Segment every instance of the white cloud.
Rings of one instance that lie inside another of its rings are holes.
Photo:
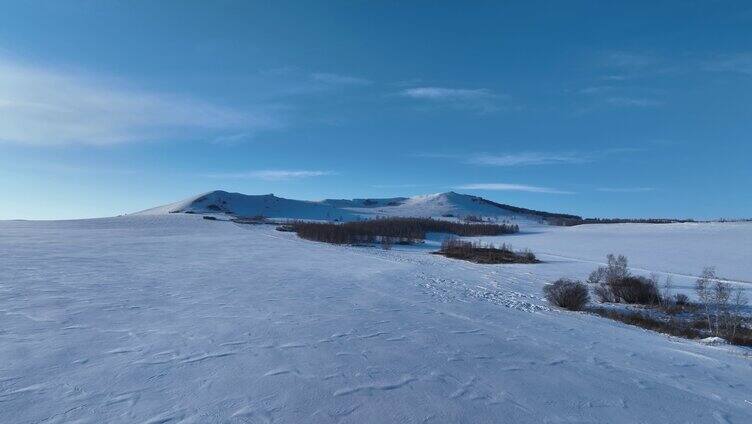
[[[455,189],[466,190],[478,190],[501,191],[516,191],[536,193],[563,194],[573,194],[573,192],[560,190],[546,187],[534,186],[521,184],[501,183],[476,183],[474,184],[467,184],[454,187]]]
[[[25,65],[0,57],[0,142],[37,145],[83,144],[100,145],[160,139],[185,139],[214,138],[228,132],[249,132],[280,127],[282,123],[263,111],[251,113],[221,106],[193,98],[126,88],[103,79],[81,74]]]
[[[629,193],[648,192],[656,190],[652,187],[635,187],[615,188],[605,187],[603,188],[599,188],[596,190],[601,192],[620,193]]]
[[[496,166],[517,166],[540,165],[565,164],[575,164],[588,162],[592,159],[584,155],[580,155],[572,153],[551,153],[529,152],[523,152],[521,153],[505,154],[499,155],[481,154],[470,157],[465,162],[469,164]]]
[[[633,153],[644,151],[644,148],[611,148],[609,149],[586,152],[582,151],[558,152],[523,152],[492,154],[486,153],[464,154],[438,153],[422,153],[414,154],[415,157],[458,160],[465,164],[473,165],[506,167],[521,166],[556,165],[582,164],[595,162],[618,155],[622,156]]]
[[[499,104],[509,96],[495,94],[490,90],[485,88],[473,89],[456,88],[434,87],[414,87],[400,91],[398,95],[408,98],[429,103],[435,106],[448,107],[461,110],[468,110],[483,113],[497,111],[503,106],[508,107],[508,105]]]
[[[426,184],[416,184],[407,183],[403,184],[375,184],[370,187],[377,188],[386,189],[409,188],[413,188],[429,186]]]
[[[619,97],[612,97],[605,100],[610,104],[614,106],[623,107],[654,107],[662,105],[661,102],[653,99],[643,98]]]
[[[243,172],[209,174],[208,177],[222,179],[255,179],[267,181],[281,181],[331,175],[335,175],[337,173],[330,171],[306,170],[255,170]]]
[[[489,99],[495,96],[490,90],[482,88],[480,89],[461,89],[453,88],[431,87],[416,87],[402,91],[403,95],[411,98],[443,101],[464,100],[468,100]]]
[[[371,84],[371,81],[363,78],[345,75],[336,74],[332,73],[313,73],[311,76],[312,79],[316,81],[328,84],[337,85],[367,85]]]

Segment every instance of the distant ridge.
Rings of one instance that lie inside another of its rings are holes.
[[[494,202],[480,197],[452,192],[454,191],[409,197],[346,199],[328,199],[321,201],[304,201],[277,197],[272,194],[262,195],[249,195],[216,190],[199,195],[177,202],[136,213],[142,215],[154,215],[174,213],[223,214],[240,217],[263,216],[269,218],[278,218],[341,221],[347,221],[383,217],[452,217],[461,219],[469,216],[508,221],[526,221],[532,223],[542,223],[555,219],[575,221],[583,220],[579,216],[538,211]]]
[[[139,215],[155,215],[173,213],[223,214],[241,217],[262,216],[272,218],[285,218],[319,220],[352,220],[359,219],[356,215],[342,209],[318,202],[295,200],[277,197],[272,194],[262,195],[248,195],[217,190],[198,195],[178,202],[138,212]]]

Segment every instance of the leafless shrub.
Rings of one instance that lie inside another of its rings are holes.
[[[543,289],[545,297],[549,303],[570,310],[581,310],[589,301],[589,296],[587,286],[580,281],[565,279],[560,279],[546,286]]]
[[[677,293],[674,297],[674,301],[675,305],[682,306],[688,305],[689,303],[689,297],[685,294],[681,293]]]
[[[498,247],[491,244],[482,244],[479,242],[474,243],[453,238],[448,238],[443,241],[440,249],[437,253],[451,258],[467,260],[472,262],[486,264],[515,263],[535,263],[539,262],[531,251],[515,252],[510,245],[504,244]]]
[[[742,313],[742,309],[747,305],[748,301],[747,297],[744,291],[741,287],[737,287],[733,295],[733,310],[730,321],[731,327],[730,336],[733,340],[743,328],[744,321]]]
[[[648,278],[637,276],[629,276],[613,281],[609,286],[614,296],[619,302],[633,304],[654,305],[660,302],[660,296],[656,282]]]
[[[604,284],[598,284],[593,287],[593,292],[599,302],[604,303],[615,303],[617,300],[614,298],[613,294],[608,286]]]
[[[708,329],[713,336],[723,337],[730,341],[735,340],[739,344],[746,344],[752,341],[752,332],[744,327],[744,318],[741,312],[748,302],[746,295],[740,286],[734,291],[730,284],[719,279],[713,267],[706,267],[696,281],[695,289],[704,313]]]
[[[598,300],[603,303],[616,303],[620,302],[652,305],[661,301],[661,297],[656,278],[648,278],[630,275],[628,268],[628,259],[622,255],[616,256],[610,253],[607,257],[607,265],[598,268],[590,274],[587,281],[593,288],[593,292]]]
[[[661,295],[662,302],[663,306],[670,306],[675,299],[673,295],[673,281],[672,276],[668,275],[665,280],[662,288]],[[657,275],[651,279],[658,281]]]
[[[627,258],[622,255],[616,256],[610,253],[607,257],[607,265],[598,268],[592,272],[588,278],[587,282],[595,287],[593,291],[600,302],[609,303],[614,303],[620,300],[615,296],[611,288],[612,284],[624,278],[629,275],[627,264]]]

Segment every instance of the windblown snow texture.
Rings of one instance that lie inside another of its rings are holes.
[[[752,225],[740,224],[729,232],[725,226],[589,226],[573,229],[538,228],[537,234],[520,234],[512,240],[517,248],[532,247],[546,263],[538,265],[478,265],[427,254],[431,247],[396,247],[390,251],[330,245],[300,240],[294,234],[275,232],[272,226],[244,226],[179,213],[92,220],[40,222],[0,221],[0,423],[233,423],[256,422],[302,423],[465,422],[752,423],[752,364],[741,350],[669,337],[586,314],[553,310],[540,298],[543,283],[562,276],[583,278],[607,252],[636,248],[630,241],[640,237],[644,251],[632,263],[637,269],[696,272],[707,258],[698,248],[666,253],[664,246],[701,245],[717,238],[719,272],[750,281],[750,265],[731,264],[731,252],[748,248]],[[692,276],[676,277],[678,287],[689,288]],[[681,257],[692,253],[697,266],[685,267]]]

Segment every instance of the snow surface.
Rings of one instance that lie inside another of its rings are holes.
[[[632,263],[679,271],[685,254],[704,254],[694,260],[703,264],[712,248],[749,249],[750,224],[703,224],[696,226],[592,226],[563,229],[544,227],[513,237],[515,247],[546,251],[545,263],[534,265],[479,265],[427,254],[428,247],[385,250],[327,245],[306,241],[264,225],[245,226],[178,213],[91,220],[42,222],[0,221],[0,423],[244,423],[498,422],[521,423],[752,423],[752,362],[742,349],[673,338],[586,314],[551,310],[539,296],[544,283],[564,275],[585,278],[605,251],[620,252],[621,242],[639,238],[652,250]],[[663,247],[686,244],[706,247],[666,253]],[[750,279],[749,262],[728,273]]]
[[[627,255],[631,266],[640,270],[662,274],[671,274],[681,282],[683,276],[690,276],[692,283],[705,266],[714,266],[720,278],[752,284],[752,222],[719,223],[631,224],[597,224],[568,227],[536,226],[521,226],[521,233],[501,238],[493,237],[483,239],[531,248],[536,252],[567,260],[589,261],[595,264],[604,262],[608,253]]]

